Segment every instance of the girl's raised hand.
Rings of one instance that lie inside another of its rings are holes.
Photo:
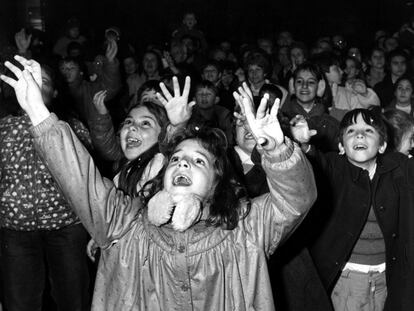
[[[163,95],[157,92],[156,96],[166,109],[169,120],[172,125],[175,126],[186,123],[191,118],[193,106],[195,105],[195,101],[188,103],[189,91],[190,93],[191,80],[188,75],[185,80],[185,85],[182,94],[180,94],[180,88],[177,77],[173,76],[173,80],[174,96],[171,95],[164,83],[160,82],[160,87],[162,91]]]
[[[269,112],[267,105],[270,96],[266,93],[262,98],[256,114],[254,113],[252,96],[251,92],[246,83],[243,83],[243,87],[239,89],[239,94],[235,93],[233,94],[239,104],[241,103],[242,110],[250,129],[258,144],[265,150],[272,150],[280,146],[284,141],[284,135],[280,126],[277,116],[280,104],[280,100],[276,99]]]
[[[104,115],[108,114],[108,111],[105,105],[104,101],[106,97],[107,93],[107,90],[103,90],[96,92],[93,98],[93,103],[97,110],[99,114]]]
[[[13,57],[25,68],[22,70],[11,63],[6,61],[5,66],[15,75],[16,79],[3,75],[0,76],[1,80],[10,85],[15,91],[17,99],[23,110],[27,112],[34,126],[38,124],[48,117],[50,114],[44,103],[41,92],[42,81],[40,64],[33,60],[28,60],[20,56]]]

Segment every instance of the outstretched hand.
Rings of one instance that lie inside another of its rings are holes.
[[[95,94],[93,98],[93,103],[95,107],[100,115],[104,115],[108,114],[108,111],[106,107],[104,102],[107,95],[107,90],[102,90],[95,93]]]
[[[24,28],[15,34],[15,42],[18,49],[19,53],[26,53],[31,43],[32,36],[31,34],[27,35],[25,30]]]
[[[258,144],[265,150],[271,150],[279,147],[284,141],[284,135],[277,117],[280,104],[280,100],[276,99],[272,107],[269,110],[267,103],[269,99],[269,95],[265,94],[262,98],[256,114],[254,112],[252,94],[246,83],[243,83],[242,87],[239,88],[239,93],[234,92],[233,95],[240,106],[242,114],[245,118],[250,128],[252,134],[255,138]]]
[[[294,140],[301,144],[308,144],[312,136],[316,135],[318,131],[309,129],[308,123],[303,115],[296,115],[290,122],[292,136],[293,136]]]
[[[23,66],[23,70],[22,70],[8,61],[5,62],[5,66],[15,75],[16,79],[3,75],[0,76],[1,80],[10,85],[15,91],[18,102],[21,107],[29,116],[32,121],[33,125],[37,125],[49,116],[49,112],[44,103],[41,92],[42,83],[41,70],[40,64],[33,60],[28,60],[23,57],[16,55],[14,58]]]
[[[118,47],[117,42],[113,39],[108,39],[107,42],[108,43],[107,46],[105,56],[110,63],[113,62],[116,56],[118,51]]]
[[[160,87],[162,91],[163,95],[157,93],[156,95],[158,99],[166,109],[169,120],[172,125],[175,126],[186,123],[191,118],[193,106],[195,105],[195,101],[188,102],[189,92],[190,92],[191,80],[189,76],[186,77],[185,82],[184,89],[181,95],[180,88],[177,77],[173,76],[173,82],[174,96],[171,95],[164,83],[160,82]]]

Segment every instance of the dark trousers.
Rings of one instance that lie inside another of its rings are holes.
[[[86,231],[81,224],[66,227],[58,230],[26,232],[2,229],[1,236],[1,266],[5,305],[8,311],[34,311],[42,309],[42,301],[45,284],[46,272],[49,277],[51,288],[51,294],[57,304],[58,310],[71,311],[77,310],[81,311],[90,309],[88,291],[89,279],[86,253],[85,253],[88,236]]]

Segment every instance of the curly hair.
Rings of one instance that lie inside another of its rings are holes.
[[[171,139],[163,152],[168,162],[173,154],[177,146],[182,142],[189,139],[194,139],[214,157],[214,165],[216,184],[210,203],[209,210],[208,224],[230,230],[236,228],[238,221],[249,213],[250,207],[250,202],[248,202],[248,207],[245,211],[240,203],[240,199],[246,196],[246,191],[244,187],[238,180],[236,176],[232,165],[228,158],[227,153],[228,144],[224,132],[216,128],[206,127],[192,127],[183,130],[175,134]],[[145,206],[151,198],[159,191],[163,188],[163,179],[168,163],[164,166],[156,177],[144,185],[139,194]]]

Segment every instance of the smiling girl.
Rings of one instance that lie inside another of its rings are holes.
[[[268,178],[270,193],[252,200],[242,199],[237,184],[233,183],[229,160],[226,156],[227,143],[222,132],[216,129],[190,130],[174,137],[165,154],[169,162],[138,198],[134,199],[117,189],[112,182],[102,177],[96,168],[91,157],[67,125],[48,112],[40,95],[38,73],[33,67],[34,61],[16,57],[25,68],[23,72],[13,65],[9,66],[16,75],[17,80],[2,75],[1,79],[13,87],[21,106],[28,114],[34,126],[32,131],[37,149],[86,228],[103,250],[97,274],[92,310],[274,310],[266,259],[301,220],[316,198],[316,192],[311,167],[298,147],[285,138],[276,117],[279,104],[275,103],[269,115],[266,111],[267,96],[263,99],[256,116],[253,113],[251,99],[241,95],[247,121],[260,146],[263,165]],[[150,214],[153,207],[164,214]],[[182,216],[195,215],[190,222]],[[193,196],[193,201],[179,199]],[[159,200],[161,195],[168,200]]]

